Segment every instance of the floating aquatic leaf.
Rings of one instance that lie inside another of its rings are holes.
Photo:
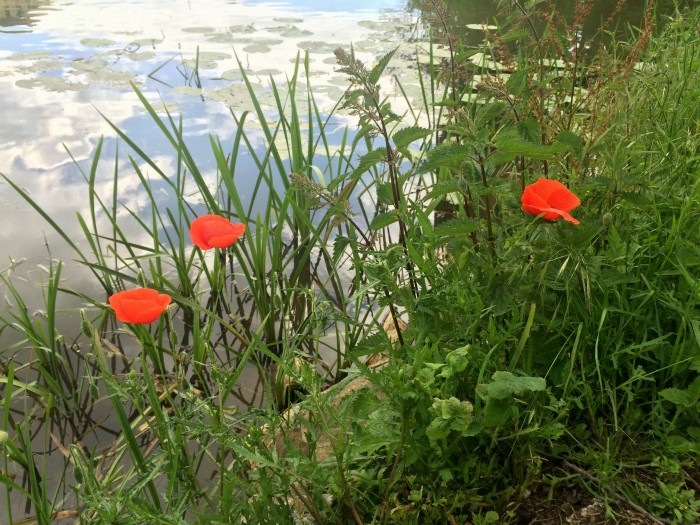
[[[139,52],[127,53],[126,55],[130,60],[138,62],[142,61],[151,60],[155,58],[156,54],[152,52],[148,51],[146,52]]]
[[[290,38],[299,37],[303,37],[312,36],[313,32],[307,30],[303,30],[296,27],[292,27],[286,29],[280,33],[281,36]]]
[[[304,41],[297,43],[297,47],[298,47],[311,53],[333,53],[335,49],[342,46],[339,44],[334,44],[325,42],[315,41]]]
[[[219,66],[216,61],[210,61],[204,60],[200,58],[199,59],[195,58],[190,58],[183,60],[183,64],[193,69],[197,68],[198,69],[215,69]]]
[[[243,48],[243,51],[247,53],[267,53],[271,51],[271,48],[263,44],[252,44]]]
[[[209,99],[222,102],[230,107],[237,108],[249,102],[249,94],[245,85],[241,84],[231,84],[230,86],[206,92],[205,96]]]
[[[272,18],[275,22],[291,24],[299,23],[303,23],[304,19],[300,18],[284,17],[280,17],[278,18]]]
[[[207,42],[216,43],[232,43],[234,38],[230,33],[223,33],[219,33],[211,34],[207,35],[206,40]]]
[[[193,27],[181,28],[181,31],[188,33],[201,33],[199,34],[215,33],[216,29],[212,27],[204,26],[200,27]]]
[[[130,45],[147,46],[154,46],[163,42],[165,40],[161,37],[157,38],[144,38],[135,40],[130,43]]]
[[[31,89],[39,87],[49,91],[61,92],[74,91],[85,89],[90,86],[86,84],[74,82],[70,82],[60,77],[45,76],[41,76],[30,79],[19,79],[15,84],[19,87],[27,89]]]
[[[111,46],[117,44],[117,42],[113,40],[108,39],[92,38],[81,39],[80,43],[85,46],[90,47],[106,47]]]
[[[478,66],[484,67],[493,70],[501,71],[507,69],[504,65],[492,59],[490,55],[482,53],[476,53],[467,58],[469,61]]]
[[[200,60],[209,61],[215,61],[224,60],[232,58],[232,54],[221,52],[201,51],[199,55]]]
[[[25,73],[46,72],[62,69],[64,65],[63,62],[52,60],[40,60],[19,68],[18,67],[18,71]]]
[[[49,58],[54,56],[51,52],[43,51],[36,51],[33,52],[16,53],[7,57],[7,60],[35,60]]]
[[[87,58],[80,58],[76,59],[71,62],[72,67],[80,73],[85,72],[96,72],[102,70],[107,67],[108,63],[104,60],[93,57]]]
[[[282,71],[274,68],[268,68],[266,69],[262,69],[255,72],[257,75],[262,76],[278,75],[282,74]]]
[[[433,44],[431,50],[431,44],[427,42],[419,42],[415,44],[415,49],[422,55],[428,55],[432,54],[433,57],[442,58],[450,58],[450,53],[449,48],[443,47],[438,46]],[[426,58],[422,58],[423,61]]]
[[[243,79],[243,75],[240,69],[232,69],[223,72],[221,76],[222,79],[230,81],[241,80]],[[246,76],[250,76],[255,74],[255,72],[251,70],[245,70]]]

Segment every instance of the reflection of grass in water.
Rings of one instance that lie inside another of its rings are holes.
[[[294,75],[285,86],[272,85],[270,104],[279,117],[272,125],[257,97],[255,87],[244,72],[242,88],[250,99],[265,145],[262,152],[254,149],[247,132],[247,115],[233,116],[237,131],[228,150],[212,136],[212,152],[218,167],[216,188],[211,188],[186,145],[178,122],[168,112],[163,117],[138,93],[157,130],[165,136],[178,160],[175,173],[166,173],[122,131],[112,126],[134,155],[132,165],[153,205],[149,212],[127,209],[128,216],[148,234],[150,245],[133,244],[118,223],[120,174],[115,160],[113,195],[98,195],[93,188],[102,163],[100,142],[86,179],[90,197],[90,216],[78,217],[86,237],[81,248],[18,187],[12,185],[67,240],[81,260],[94,271],[107,293],[143,282],[173,296],[185,326],[177,336],[169,321],[157,325],[144,357],[135,360],[124,357],[119,347],[107,341],[105,307],[101,299],[86,299],[92,319],[83,326],[91,333],[92,343],[81,342],[88,347],[90,372],[86,376],[87,404],[72,414],[92,411],[93,402],[111,403],[121,436],[96,459],[87,459],[92,453],[77,446],[68,451],[79,483],[89,491],[120,490],[149,472],[151,447],[139,444],[144,436],[165,436],[168,417],[200,410],[205,397],[220,409],[231,406],[231,398],[247,399],[236,385],[243,370],[264,369],[268,361],[282,362],[295,352],[303,352],[313,361],[332,350],[334,357],[326,366],[325,381],[337,376],[345,360],[341,349],[348,348],[370,327],[373,314],[364,307],[365,299],[352,293],[360,283],[348,284],[340,268],[347,255],[333,253],[326,240],[335,234],[334,209],[312,209],[303,194],[292,189],[289,172],[317,181],[317,176],[347,193],[356,182],[348,178],[343,167],[353,157],[353,145],[330,146],[324,132],[327,119],[314,106],[310,88],[297,80],[304,66],[298,61]],[[249,225],[244,240],[227,253],[210,258],[187,245],[187,226],[195,214],[183,191],[194,182],[209,211],[235,217]],[[25,317],[17,329],[49,349],[50,366],[28,359],[40,382],[50,382],[55,397],[66,390],[51,378],[61,377],[61,349],[48,346],[59,339],[52,324],[35,335],[32,318]],[[236,161],[245,150],[257,172],[251,197],[243,201],[238,194]],[[195,481],[208,456],[210,438],[201,437],[200,447],[173,471]],[[38,483],[30,492],[39,521],[48,523],[48,515],[62,502],[47,499],[50,489]],[[158,208],[155,198],[155,181],[140,170],[142,162],[175,199],[173,208]],[[154,512],[166,511],[152,481],[144,480],[143,504]],[[153,348],[165,355],[173,370],[167,377],[151,375],[149,359],[159,359]],[[182,441],[159,439],[160,448],[178,456]],[[108,503],[90,502],[92,512],[104,519],[112,512]],[[275,383],[265,379],[259,384],[269,400],[277,399]],[[47,307],[49,320],[55,316],[56,276]],[[117,362],[128,375],[128,382],[115,376]],[[23,466],[21,457],[12,452],[5,461]],[[133,337],[131,329],[122,328],[116,341]],[[57,410],[48,405],[42,406],[48,418]],[[223,423],[231,417],[222,411],[215,417]],[[28,443],[18,442],[31,455]],[[50,425],[41,429],[48,436]],[[304,291],[312,284],[315,292]],[[19,390],[17,398],[28,394]],[[12,434],[15,444],[20,434]]]

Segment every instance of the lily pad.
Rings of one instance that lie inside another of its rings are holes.
[[[273,76],[282,74],[282,71],[278,69],[272,68],[268,68],[266,69],[262,69],[255,72],[258,76]]]
[[[70,82],[61,77],[46,76],[34,77],[36,78],[18,80],[15,84],[19,87],[27,89],[42,88],[48,91],[62,92],[77,91],[88,88],[88,84],[74,82]]]
[[[200,58],[199,59],[193,58],[189,58],[184,60],[183,59],[183,64],[193,69],[197,68],[198,69],[216,69],[218,65],[216,61],[207,61]]]
[[[108,64],[105,60],[99,59],[92,57],[87,58],[81,58],[73,60],[71,64],[76,71],[81,72],[96,72],[102,70],[106,68]]]
[[[193,27],[181,28],[181,31],[188,33],[203,34],[212,33],[216,32],[216,29],[212,27],[204,26],[200,26],[202,27]]]
[[[294,26],[287,28],[280,32],[281,36],[289,38],[304,37],[312,36],[313,32],[306,30],[301,29]]]
[[[229,32],[234,35],[239,34],[249,34],[253,33],[257,31],[251,23],[247,25],[236,25],[229,27]]]
[[[240,69],[232,69],[223,72],[221,76],[222,79],[230,81],[243,80],[243,75]],[[254,75],[256,73],[251,70],[245,70],[245,74],[248,76]]]
[[[242,49],[247,53],[267,53],[271,51],[271,48],[266,45],[262,44],[252,44],[247,46],[246,46]]]
[[[156,54],[152,52],[135,52],[133,53],[127,53],[126,55],[130,60],[138,62],[154,59],[156,56]]]
[[[213,61],[224,60],[232,58],[232,55],[222,52],[216,52],[204,51],[199,53],[200,60],[209,61]]]
[[[111,46],[117,44],[117,42],[113,40],[108,39],[90,38],[85,38],[80,41],[81,44],[88,47],[106,47]]]
[[[276,22],[290,24],[303,23],[305,19],[300,18],[286,17],[280,17],[272,19]]]
[[[58,70],[63,68],[64,64],[62,62],[54,60],[40,60],[31,63],[31,64],[18,68],[19,72],[26,73],[45,72]]]
[[[308,51],[310,53],[333,53],[336,48],[341,47],[340,44],[335,44],[319,41],[303,41],[296,44],[298,48]]]
[[[44,51],[35,51],[33,52],[16,53],[7,57],[7,60],[36,60],[49,58],[53,56],[52,52]]]

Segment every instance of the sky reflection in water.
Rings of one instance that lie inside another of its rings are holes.
[[[135,84],[154,105],[182,115],[190,148],[201,154],[201,169],[213,182],[216,171],[209,152],[209,133],[215,134],[225,143],[235,132],[229,106],[238,112],[246,108],[247,95],[241,86],[236,56],[240,59],[269,109],[274,101],[265,94],[271,75],[279,84],[292,74],[297,53],[309,52],[315,94],[322,109],[328,111],[341,96],[347,81],[335,73],[334,47],[354,44],[359,58],[371,63],[409,35],[415,29],[415,16],[406,11],[406,0],[362,0],[354,2],[284,2],[201,0],[195,3],[179,0],[165,5],[157,0],[56,2],[22,2],[31,9],[18,9],[16,0],[0,0],[0,98],[5,126],[0,127],[0,171],[23,188],[77,241],[83,239],[75,213],[88,214],[87,185],[66,150],[87,170],[100,135],[107,139],[96,187],[104,196],[111,193],[116,135],[99,111],[134,139],[167,173],[175,167],[169,148],[145,112],[130,84]],[[0,230],[0,272],[14,260],[24,260],[15,271],[19,288],[39,300],[38,290],[23,281],[39,282],[49,256],[66,261],[65,276],[71,285],[90,292],[90,287],[68,247],[6,183],[0,183],[0,208],[3,212]],[[128,166],[124,144],[120,150],[119,199],[132,209],[143,209],[146,199],[134,170]],[[192,73],[199,52],[199,78]],[[352,123],[339,115],[336,126]],[[144,233],[134,228],[135,243]]]

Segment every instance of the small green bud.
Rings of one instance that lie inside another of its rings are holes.
[[[5,431],[4,430],[0,430],[0,450],[3,450],[9,438],[9,434]]]
[[[80,309],[81,323],[81,329],[84,335],[89,338],[92,338],[92,334],[93,328],[90,322],[87,317],[85,309]]]
[[[89,388],[89,392],[90,396],[94,399],[99,399],[99,389],[96,384],[92,383],[90,383]]]
[[[603,227],[608,228],[612,225],[613,221],[613,217],[612,213],[608,212],[603,215],[602,219]]]
[[[179,342],[179,337],[176,331],[172,329],[169,332],[169,338],[170,344],[173,349],[177,347]]]

